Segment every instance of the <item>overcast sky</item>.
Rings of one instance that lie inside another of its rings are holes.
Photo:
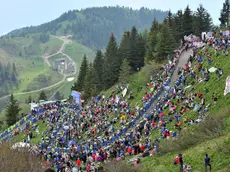
[[[172,12],[175,12],[179,9],[184,9],[188,4],[192,10],[196,10],[199,4],[203,4],[206,9],[208,10],[212,17],[215,24],[219,24],[218,18],[220,14],[220,10],[222,7],[224,0],[0,0],[0,19],[1,23],[0,28],[0,35],[7,33],[12,30],[26,26],[37,25],[47,22],[54,19],[58,17],[63,13],[69,10],[78,9],[97,6],[113,6],[117,5],[131,7],[137,9],[143,6],[152,9],[156,9],[167,10],[171,9]]]

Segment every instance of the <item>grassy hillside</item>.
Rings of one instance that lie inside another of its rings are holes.
[[[57,89],[62,86],[62,89],[66,90],[65,97],[69,97],[68,96],[69,91],[66,91],[71,87],[67,84],[61,85],[60,80],[61,82],[63,77],[58,73],[50,68],[44,61],[40,56],[46,56],[54,54],[59,51],[62,46],[64,42],[57,37],[50,35],[48,41],[44,43],[39,41],[37,37],[40,34],[33,34],[26,37],[22,37],[4,38],[0,39],[0,60],[3,64],[7,64],[9,62],[15,62],[18,75],[17,77],[19,81],[17,86],[13,86],[9,92],[15,94],[23,92],[28,92],[41,89],[45,87],[49,87],[56,83],[59,83],[53,87],[53,92],[50,92],[50,97],[56,88]],[[91,61],[94,57],[94,53],[91,49],[84,46],[74,41],[72,43],[66,44],[66,51],[64,47],[63,53],[64,52],[70,56],[72,56],[73,60],[79,65],[84,54],[85,54],[89,57]],[[64,57],[60,54],[52,57],[49,60],[52,66],[52,61],[57,58]],[[27,98],[29,94],[20,95],[21,102],[25,102],[25,97]],[[0,100],[0,110],[5,106],[5,101]],[[39,92],[38,91],[37,93],[33,93],[36,98]],[[31,48],[30,55],[27,50]]]
[[[2,64],[6,64],[10,62],[15,62],[15,59],[6,52],[1,48],[0,49],[0,60]]]
[[[160,154],[154,156],[141,159],[141,162],[138,168],[145,172],[162,172],[167,171],[172,172],[180,170],[178,165],[173,165],[173,159],[178,153],[182,153],[184,158],[184,163],[192,166],[194,172],[204,171],[204,157],[207,152],[211,158],[211,163],[213,167],[213,171],[222,172],[227,172],[229,169],[230,156],[229,158],[230,148],[230,133],[229,135],[230,127],[230,112],[229,108],[230,100],[230,94],[225,96],[223,95],[226,77],[230,74],[230,67],[229,69],[230,62],[226,56],[219,55],[218,57],[212,56],[213,61],[212,66],[208,64],[206,58],[203,64],[203,68],[220,67],[222,68],[224,73],[219,80],[216,73],[210,73],[210,78],[208,82],[194,83],[186,93],[187,95],[191,93],[191,88],[194,88],[196,92],[200,91],[204,94],[206,102],[205,105],[211,104],[208,111],[208,115],[205,120],[198,125],[187,126],[186,122],[181,125],[183,129],[180,137],[174,140],[161,140]],[[129,90],[133,91],[134,99],[129,101],[133,106],[141,102],[141,100],[144,90],[139,91],[140,87],[145,87],[150,76],[159,71],[160,64],[153,63],[148,65],[147,65],[139,72],[130,77],[130,81]],[[199,115],[190,110],[186,112],[187,119],[196,119]],[[115,86],[104,93],[107,98],[113,90],[116,90],[116,86]],[[158,130],[152,132],[153,139],[160,136]],[[212,97],[213,92],[218,98],[217,104],[214,104]],[[37,138],[32,140],[32,143],[37,143],[41,137],[40,134]],[[17,141],[21,141],[24,137],[21,133],[16,139]],[[170,124],[166,126],[173,131],[176,129]],[[192,83],[193,79],[188,77],[188,86]],[[46,127],[39,123],[42,131],[46,129]],[[66,91],[60,87],[60,93]],[[197,65],[196,62],[192,64],[193,67]],[[205,88],[207,88],[209,92],[204,92]],[[166,121],[169,117],[165,115],[165,119]],[[212,49],[208,50],[213,54]],[[88,137],[82,136],[85,140]],[[163,112],[167,113],[167,109]]]
[[[92,62],[95,57],[95,52],[91,49],[75,41],[74,40],[71,44],[67,44],[65,47],[64,53],[68,55],[74,60],[78,67],[79,68],[84,55],[86,55],[89,61]]]
[[[229,57],[223,56],[220,52],[218,57],[215,57],[213,51],[209,49],[212,55],[213,64],[209,66],[206,56],[203,64],[203,68],[220,67],[223,69],[223,74],[220,80],[215,72],[210,74],[210,80],[207,82],[203,82],[194,84],[187,91],[187,95],[191,93],[191,88],[195,88],[195,92],[201,91],[205,95],[206,105],[211,104],[211,105],[208,111],[208,116],[206,120],[198,125],[189,126],[189,128],[185,122],[182,126],[182,128],[188,128],[183,130],[182,137],[178,138],[178,141],[169,141],[161,139],[160,153],[157,155],[141,159],[141,163],[137,167],[140,171],[147,172],[172,172],[179,171],[179,165],[174,165],[173,160],[178,153],[182,153],[184,158],[184,163],[192,166],[192,171],[199,172],[204,170],[204,157],[207,152],[211,158],[211,163],[214,171],[223,172],[229,171],[229,167],[230,159],[229,155],[230,151],[230,111],[229,107],[230,101],[230,94],[223,96],[226,78],[230,75],[230,67],[229,69],[230,62]],[[132,76],[130,82],[130,88],[133,92],[134,99],[130,101],[133,106],[140,103],[143,95],[143,91],[138,91],[138,87],[145,87],[147,80],[148,82],[149,73],[154,73],[153,66],[149,65],[144,67],[140,72]],[[186,116],[190,119],[196,119],[199,115],[192,110],[188,110],[182,117]],[[154,140],[161,137],[158,130],[156,130],[151,133],[150,137]],[[116,90],[116,87],[114,87],[104,93],[106,97],[110,96],[112,90]],[[176,130],[173,124],[167,124],[167,129],[174,131]],[[212,97],[213,92],[218,98],[217,104],[214,104]],[[167,109],[164,112],[164,119],[166,122],[169,118]],[[188,85],[192,84],[193,79],[189,78]],[[208,93],[204,93],[205,88],[208,88]],[[212,118],[216,119],[218,122],[213,122]],[[197,61],[193,65],[194,69],[197,63]],[[126,158],[130,160],[130,157]]]
[[[71,88],[74,83],[74,81],[70,81],[72,82],[66,82],[57,90],[61,93],[60,94],[64,96],[64,98],[68,98],[71,94]]]
[[[37,91],[33,92],[34,91],[27,93],[15,93],[14,95],[15,99],[19,102],[21,110],[21,113],[28,113],[30,110],[30,105],[26,102],[27,100],[30,95],[33,101],[38,101],[39,95],[41,91]],[[44,89],[45,92],[48,98],[55,94],[55,92],[61,88],[62,90],[66,90],[66,92],[61,92],[65,97],[66,99],[69,95],[70,90],[68,90],[72,84],[69,85],[70,82],[64,81],[60,80],[62,81],[60,81],[52,86],[53,87],[45,87],[48,89]],[[0,121],[4,121],[6,120],[5,115],[5,108],[9,100],[9,97],[5,97],[0,99],[0,111],[1,109],[0,116]],[[5,124],[4,127],[6,127]]]
[[[51,55],[55,53],[60,49],[63,42],[59,39],[55,37],[51,36],[49,41],[47,43],[43,44],[40,46],[42,56],[43,55]]]
[[[50,69],[46,71],[47,72],[39,75],[30,82],[25,90],[26,91],[31,91],[41,89],[47,87],[56,83],[60,81],[61,81],[61,80],[63,76],[55,71],[54,71]]]
[[[26,90],[29,84],[32,84],[32,82],[35,78],[49,70],[49,69],[45,63],[44,63],[43,59],[39,58],[25,58],[21,57],[23,58],[15,58],[15,59],[17,63],[17,70],[19,74],[18,78],[20,83],[17,90],[14,91],[17,92],[22,92]]]
[[[207,82],[203,82],[193,85],[197,93],[200,89],[205,96],[206,104],[211,104],[208,113],[209,118],[208,123],[203,122],[198,126],[192,126],[190,129],[188,126],[190,132],[185,131],[185,133],[179,140],[173,141],[163,141],[162,146],[163,151],[168,153],[162,155],[158,155],[154,157],[149,157],[142,160],[141,167],[143,167],[143,171],[146,172],[154,171],[161,172],[166,171],[173,172],[179,169],[179,165],[173,165],[173,158],[179,153],[183,153],[185,163],[191,165],[193,169],[192,171],[198,172],[199,171],[204,171],[204,158],[206,153],[210,154],[211,159],[211,163],[214,171],[218,171],[225,172],[229,171],[229,167],[230,159],[229,155],[230,151],[230,137],[229,133],[230,129],[230,111],[229,107],[230,101],[230,95],[223,96],[225,85],[226,78],[230,75],[230,70],[229,66],[230,64],[229,55],[228,57],[220,55],[216,58],[213,54],[212,58],[213,60],[213,65],[208,65],[207,58],[203,64],[204,68],[216,67],[217,68],[221,67],[223,70],[223,75],[219,80],[217,75],[215,72],[210,74],[210,80]],[[220,118],[223,120],[223,126],[215,127],[210,117],[217,119]],[[186,115],[189,119],[193,119],[198,117],[196,113],[192,111],[187,111]],[[217,97],[218,99],[216,104],[213,103],[212,96],[213,92]],[[208,88],[208,93],[204,93],[204,88]],[[216,135],[216,132],[220,132],[221,136]],[[159,133],[153,133],[154,136],[158,135],[159,137]],[[175,130],[172,125],[170,130]],[[186,94],[191,94],[188,90]],[[184,127],[187,125],[183,123]],[[191,133],[192,131],[192,135],[187,133]]]
[[[62,44],[62,41],[59,39],[53,36],[49,35],[47,35],[48,39],[44,41],[46,42],[40,40],[40,36],[44,34],[36,33],[38,34],[34,34],[28,35],[24,37],[13,37],[1,38],[0,41],[0,48],[2,49],[10,55],[16,57],[25,57],[30,58],[35,57],[39,57],[43,55],[49,55],[54,53],[58,51],[60,48]]]
[[[8,38],[0,39],[0,61],[3,63],[14,62],[16,65],[16,70],[18,75],[17,78],[19,82],[17,86],[11,88],[8,93],[15,93],[22,92],[26,90],[30,87],[39,75],[45,74],[49,73],[55,76],[56,74],[52,72],[44,62],[41,57],[42,55],[47,54],[51,54],[59,50],[62,44],[62,41],[55,37],[49,35],[49,40],[46,42],[41,42],[38,38],[40,34],[35,34],[25,37],[20,37]],[[36,87],[41,88],[40,83],[34,83],[39,86]],[[53,81],[49,82],[52,86]]]

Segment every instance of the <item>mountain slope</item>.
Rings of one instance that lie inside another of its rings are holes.
[[[161,22],[168,13],[158,10],[151,10],[144,8],[137,10],[116,6],[118,7],[105,7],[89,8],[82,10],[75,10],[64,13],[58,18],[50,22],[37,26],[23,28],[15,30],[0,38],[0,61],[3,65],[7,65],[10,63],[16,63],[17,79],[16,85],[6,85],[0,89],[5,91],[0,94],[0,97],[12,93],[19,93],[28,91],[34,89],[42,89],[44,85],[41,82],[41,78],[45,78],[49,80],[49,76],[53,76],[52,80],[44,86],[51,86],[62,79],[57,71],[52,71],[52,61],[47,61],[49,56],[59,53],[62,48],[61,55],[65,54],[71,57],[76,64],[76,71],[78,71],[82,58],[85,53],[90,62],[94,59],[95,53],[92,49],[97,48],[104,48],[108,42],[109,37],[112,31],[118,40],[116,41],[120,41],[122,33],[135,25],[139,31],[149,28],[154,18],[155,18]],[[61,36],[70,41],[64,45]],[[65,85],[62,89],[66,90]],[[25,97],[29,97],[26,94]]]
[[[120,40],[121,36],[125,30],[129,30],[135,25],[138,30],[142,30],[146,28],[149,28],[152,22],[155,18],[161,22],[166,17],[167,13],[159,10],[151,10],[146,8],[142,8],[139,10],[134,10],[130,8],[120,7],[101,7],[89,8],[81,10],[74,10],[63,14],[58,18],[50,22],[37,26],[27,27],[20,29],[15,30],[6,35],[5,37],[24,37],[29,34],[40,33],[49,33],[55,35],[66,35],[71,34],[76,41],[90,47],[95,48],[103,48],[107,43],[109,37],[112,31],[116,37]]]

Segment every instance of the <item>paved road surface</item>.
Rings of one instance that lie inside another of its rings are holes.
[[[39,92],[46,90],[47,90],[60,84],[65,81],[66,77],[67,76],[63,76],[62,80],[50,86],[46,87],[40,89],[27,92],[15,93],[14,96],[21,95],[29,94]],[[0,97],[0,100],[4,99],[10,96],[10,94],[2,97]]]
[[[178,69],[182,67],[187,63],[189,58],[192,53],[192,49],[188,49],[188,50],[183,52],[181,55],[175,70],[171,78],[171,86],[174,85],[175,82],[179,76],[178,73]]]
[[[178,77],[178,72],[177,72],[179,68],[184,66],[188,61],[189,58],[192,53],[192,49],[188,49],[188,51],[184,51],[181,55],[179,59],[178,63],[174,72],[171,78],[171,86],[173,86],[175,82],[178,79],[179,75]],[[148,115],[152,110],[153,110],[157,103],[157,101],[154,101],[151,106],[147,112]],[[135,125],[137,126],[137,124],[139,124],[142,118],[141,116],[138,121],[137,119],[137,121]],[[160,97],[165,96],[165,94],[167,93],[163,92]],[[130,132],[132,129],[133,128],[129,128],[127,132]]]

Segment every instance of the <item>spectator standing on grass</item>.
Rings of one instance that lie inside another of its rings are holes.
[[[44,171],[47,172],[55,172],[55,170],[51,168],[48,168]]]
[[[81,162],[80,158],[77,158],[76,162],[78,170],[79,172],[81,168]]]
[[[213,92],[212,98],[214,102],[215,105],[217,102],[217,97]]]
[[[210,169],[211,172],[211,169],[210,158],[207,153],[204,160],[205,164],[205,172],[207,172],[207,168],[209,165]]]
[[[183,158],[182,154],[179,154],[179,158],[180,168],[180,172],[183,172]]]

